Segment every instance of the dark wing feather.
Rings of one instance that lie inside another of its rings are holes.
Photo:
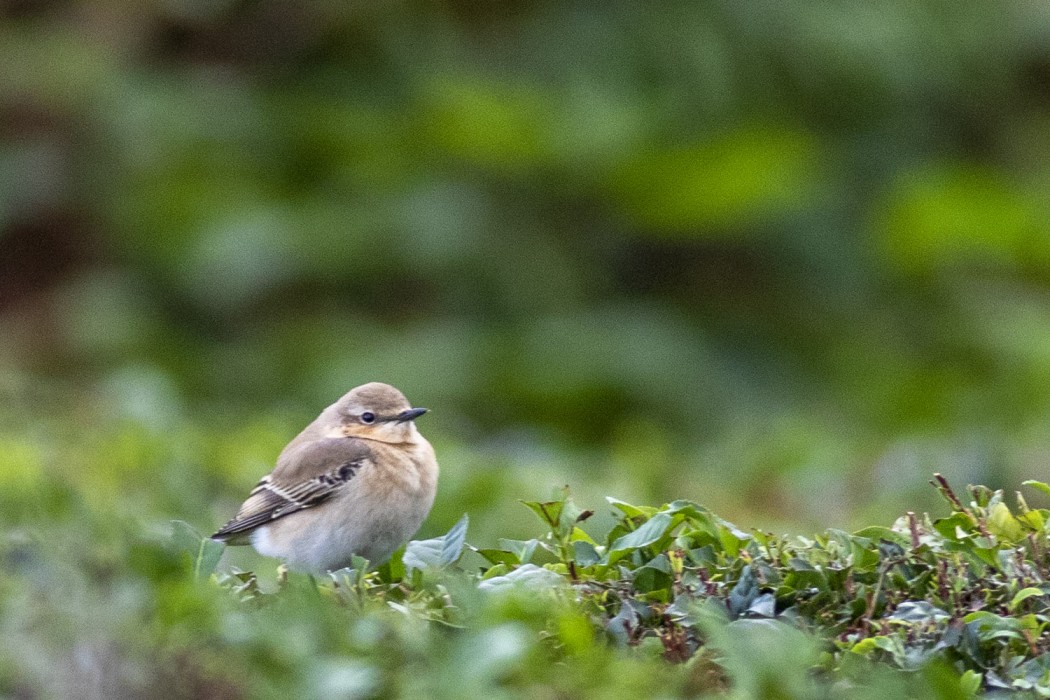
[[[336,441],[323,440],[312,446],[307,446],[295,467],[295,473],[300,474],[312,465],[314,476],[291,482],[277,483],[282,468],[275,469],[274,473],[263,478],[242,505],[235,517],[213,535],[212,539],[223,540],[234,539],[278,518],[320,504],[336,493],[340,488],[354,477],[357,472],[366,462],[367,456],[358,450],[348,452],[345,445],[325,444]]]

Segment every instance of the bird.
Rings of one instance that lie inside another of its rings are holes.
[[[278,558],[291,570],[322,573],[352,566],[354,555],[367,559],[371,565],[381,565],[418,530],[434,503],[439,469],[433,446],[418,432],[414,421],[429,410],[412,407],[401,391],[388,384],[372,382],[354,388],[328,407],[284,448],[276,460],[275,468],[258,482],[233,518],[211,537],[230,545],[251,545],[262,555]]]

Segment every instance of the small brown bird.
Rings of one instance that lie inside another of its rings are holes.
[[[325,410],[283,449],[272,472],[260,480],[234,518],[211,537],[232,545],[251,543],[261,554],[280,558],[293,569],[323,572],[350,566],[355,554],[375,564],[382,563],[417,530],[430,511],[435,496],[438,466],[433,448],[415,427],[414,420],[428,411],[424,408],[413,408],[400,391],[388,384],[370,383],[355,388]]]

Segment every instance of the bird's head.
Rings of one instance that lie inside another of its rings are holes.
[[[365,438],[394,444],[412,442],[419,436],[414,425],[415,419],[427,412],[427,408],[413,408],[401,392],[388,384],[373,382],[356,387],[346,394],[332,407],[337,424],[332,436]]]

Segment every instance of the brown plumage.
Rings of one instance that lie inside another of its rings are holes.
[[[288,444],[277,459],[276,468],[256,485],[235,516],[212,537],[230,544],[253,544],[260,553],[281,558],[294,568],[322,571],[348,566],[355,554],[379,564],[418,529],[433,503],[439,469],[431,446],[417,431],[413,421],[427,409],[413,409],[400,391],[386,384],[371,383],[353,389],[325,411]]]

